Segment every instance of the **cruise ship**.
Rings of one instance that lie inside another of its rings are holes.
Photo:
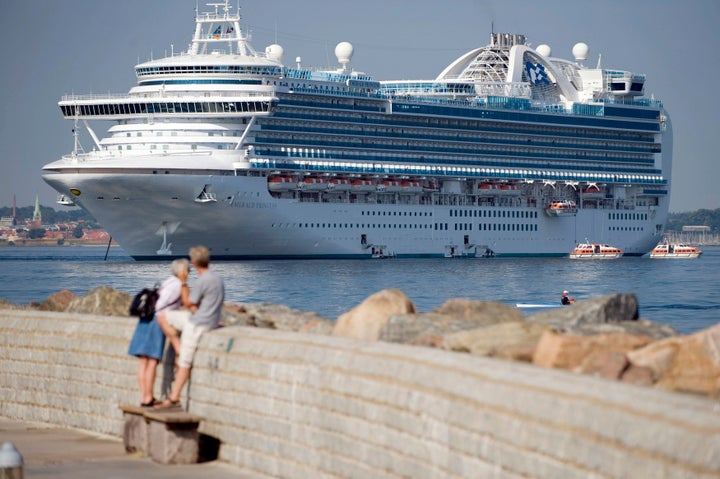
[[[628,71],[585,66],[590,48],[582,42],[571,47],[573,60],[556,57],[548,44],[533,48],[524,35],[491,32],[489,44],[471,50],[454,60],[432,80],[380,81],[350,66],[354,47],[344,40],[335,47],[336,67],[306,68],[298,57],[292,65],[283,64],[284,47],[274,44],[256,52],[240,23],[240,10],[225,1],[196,12],[194,35],[187,51],[135,65],[137,84],[123,95],[66,95],[58,103],[64,117],[74,122],[75,145],[72,152],[43,167],[43,179],[59,192],[58,203],[85,208],[135,260],[147,260],[186,255],[190,245],[208,245],[215,259],[294,258],[329,258],[565,256],[584,238],[617,246],[628,256],[646,254],[661,240],[669,204],[672,144],[671,122],[660,101],[645,96],[645,75]],[[102,138],[95,133],[92,122],[110,120],[113,124]],[[79,133],[94,143],[90,149],[81,147]]]

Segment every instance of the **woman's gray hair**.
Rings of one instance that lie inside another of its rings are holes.
[[[189,269],[189,261],[184,258],[180,258],[172,261],[171,266],[171,270],[173,275],[177,276],[180,272]]]

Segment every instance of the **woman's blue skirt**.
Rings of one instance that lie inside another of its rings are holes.
[[[162,358],[165,344],[165,336],[160,327],[157,321],[157,315],[155,315],[152,320],[148,321],[139,320],[130,343],[128,354],[136,356],[146,356],[159,360]]]

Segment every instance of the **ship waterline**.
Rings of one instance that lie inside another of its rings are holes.
[[[645,76],[622,71],[584,68],[587,46],[575,45],[576,62],[554,58],[546,45],[530,50],[522,35],[492,34],[490,45],[473,50],[454,61],[434,80],[382,82],[348,68],[353,46],[344,42],[335,49],[341,67],[326,71],[282,66],[282,48],[275,44],[257,54],[240,30],[239,19],[227,5],[213,4],[215,11],[199,16],[190,51],[135,66],[138,83],[127,95],[63,97],[59,105],[65,117],[83,125],[95,143],[95,150],[84,154],[77,145],[72,153],[44,167],[44,180],[59,192],[61,204],[75,204],[90,212],[131,256],[139,260],[185,255],[190,245],[207,244],[216,258],[325,258],[565,256],[584,238],[615,245],[631,256],[648,253],[662,236],[669,203],[672,141],[670,121],[660,102],[643,98]],[[93,120],[115,120],[106,137],[99,139],[88,123]]]

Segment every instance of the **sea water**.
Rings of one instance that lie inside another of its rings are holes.
[[[615,293],[634,293],[638,296],[641,317],[668,324],[684,334],[692,333],[720,322],[720,247],[705,246],[700,259],[650,259],[646,257],[625,257],[615,260],[571,260],[567,258],[408,259],[338,260],[273,260],[213,262],[211,266],[225,281],[227,302],[273,302],[306,311],[313,311],[329,319],[334,319],[377,291],[388,288],[399,288],[410,298],[421,312],[431,311],[450,298],[466,298],[482,301],[499,301],[513,306],[517,303],[558,303],[563,290],[568,290],[578,301],[600,295]],[[51,294],[66,289],[80,296],[98,286],[105,285],[132,294],[169,276],[169,261],[136,262],[119,247],[16,247],[0,247],[0,297],[17,304],[41,302]],[[191,287],[195,277],[192,272],[189,282]]]

